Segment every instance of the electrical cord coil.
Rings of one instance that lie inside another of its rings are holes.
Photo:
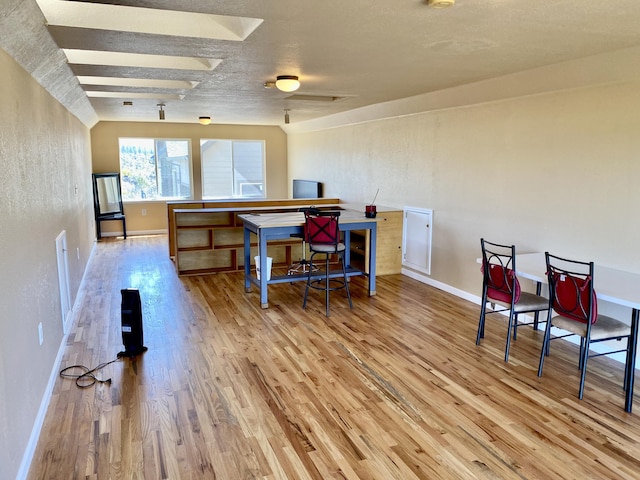
[[[95,372],[121,359],[117,358],[108,362],[102,363],[91,369],[83,365],[74,365],[63,368],[60,372],[60,376],[63,378],[68,378],[75,379],[76,386],[80,388],[88,388],[98,383],[105,383],[109,385],[111,384],[111,378],[104,380],[97,377]],[[75,372],[71,372],[75,369],[79,369],[81,373]]]

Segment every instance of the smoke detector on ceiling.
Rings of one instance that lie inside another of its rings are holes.
[[[427,3],[428,6],[434,8],[446,8],[451,6],[455,4],[455,0],[428,0]]]

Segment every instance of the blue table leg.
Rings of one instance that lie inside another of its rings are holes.
[[[344,237],[344,243],[346,247],[344,254],[344,261],[346,266],[350,266],[351,264],[350,254],[351,248],[351,231],[348,229],[343,231]]]
[[[260,280],[260,290],[261,308],[265,309],[269,307],[268,302],[267,279],[267,236],[264,232],[259,230],[258,234],[259,238],[259,249],[260,273],[261,271]]]
[[[251,291],[250,270],[250,239],[251,231],[245,225],[244,232],[244,286],[247,293]]]

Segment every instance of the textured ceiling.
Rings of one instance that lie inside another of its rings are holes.
[[[158,121],[158,103],[165,103],[166,121],[195,122],[199,116],[212,116],[213,123],[283,125],[284,110],[289,108],[292,124],[393,100],[414,96],[549,65],[640,45],[640,1],[552,0],[457,0],[455,6],[445,9],[428,8],[425,0],[325,0],[321,2],[246,0],[203,1],[199,0],[150,0],[134,1],[2,0],[0,14],[0,45],[82,121],[90,125],[99,120]],[[302,85],[294,95],[263,87],[279,75],[299,75]],[[145,55],[140,58],[110,54],[106,61],[95,51]],[[191,57],[193,63],[184,65],[176,57]],[[123,106],[123,101],[132,101],[134,106]]]

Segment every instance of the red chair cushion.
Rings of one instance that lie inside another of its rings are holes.
[[[561,273],[554,273],[555,296],[553,307],[557,314],[586,324],[588,320],[589,296],[591,277],[583,278],[575,277]],[[595,323],[597,319],[597,297],[594,289],[592,303],[591,324]]]
[[[338,220],[336,216],[329,215],[323,216],[315,216],[306,214],[305,233],[306,241],[311,244],[323,244],[334,245],[339,242],[339,233]]]
[[[521,293],[521,288],[517,277],[515,273],[512,269],[506,268],[498,264],[490,264],[489,273],[487,295],[489,298],[506,303],[511,303],[513,293],[514,303],[518,303]],[[515,291],[512,292],[514,278],[515,280]]]

